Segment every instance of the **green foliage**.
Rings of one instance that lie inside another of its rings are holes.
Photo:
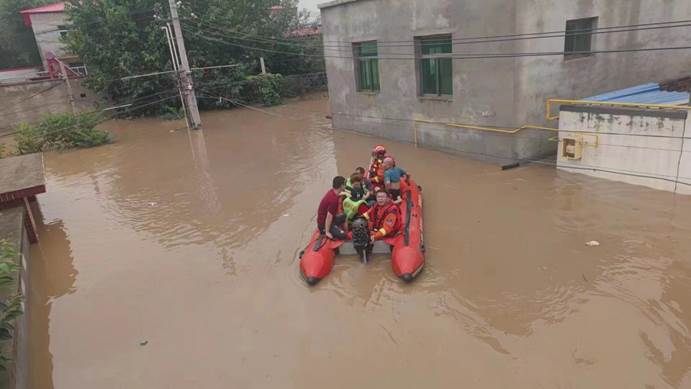
[[[268,106],[273,106],[281,103],[281,97],[279,93],[279,90],[281,86],[282,78],[281,74],[263,74],[265,75],[252,76],[248,77],[248,81],[254,85],[258,92],[258,94],[263,105]]]
[[[0,341],[6,341],[12,338],[14,333],[15,327],[14,328],[15,319],[23,313],[22,306],[23,299],[21,295],[13,291],[9,296],[0,299]],[[16,278],[20,268],[17,262],[18,253],[6,240],[0,240],[0,288],[5,289],[15,287],[16,283]],[[6,347],[0,347],[0,369],[6,370],[8,362],[12,361],[5,353]]]
[[[21,124],[15,137],[19,153],[24,154],[50,150],[62,150],[66,149],[92,147],[109,143],[111,138],[109,133],[95,128],[96,125],[102,121],[100,115],[89,113],[72,114],[68,113],[48,114],[36,125]]]
[[[22,16],[19,12],[24,9],[30,8],[46,4],[48,0],[0,0],[0,68],[27,66],[38,65],[41,63],[39,54],[32,29],[24,25]]]
[[[183,107],[164,106],[166,107],[162,107],[162,111],[160,117],[165,120],[178,120],[183,119],[185,114]]]
[[[124,80],[119,79],[131,75],[172,69],[167,41],[161,28],[169,17],[167,3],[156,0],[108,0],[94,1],[70,0],[67,9],[71,28],[65,40],[70,50],[79,55],[89,67],[88,86],[118,103],[136,100],[138,105],[151,102],[145,109],[135,110],[134,114],[164,114],[179,107],[177,98],[160,104],[155,101],[175,94],[176,83],[172,74]],[[193,71],[195,84],[203,94],[209,86],[215,91],[222,87],[227,97],[239,90],[246,75],[259,73],[259,57],[264,55],[270,68],[274,67],[303,72],[311,67],[302,66],[301,46],[287,47],[272,39],[248,40],[244,37],[274,37],[282,40],[287,32],[297,27],[305,19],[297,10],[297,0],[191,0],[180,3],[178,10],[182,23],[191,68],[237,63],[237,68]],[[213,108],[219,104],[210,99],[202,99],[200,108]],[[271,6],[282,5],[285,11],[271,12]],[[272,54],[264,50],[286,51],[293,54]],[[268,96],[268,101],[274,102],[277,96]],[[314,48],[315,53],[321,54],[321,48]]]
[[[6,145],[4,143],[0,143],[0,159],[1,159],[5,156],[6,150]]]

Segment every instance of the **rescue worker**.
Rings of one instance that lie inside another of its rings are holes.
[[[400,212],[397,205],[392,202],[388,194],[385,190],[381,189],[376,192],[376,205],[366,212],[364,216],[369,220],[369,225],[371,233],[370,238],[372,242],[394,236],[398,233],[401,227]]]
[[[403,176],[407,175],[406,171],[401,168],[396,166],[395,161],[390,157],[386,157],[382,164],[384,171],[384,181],[385,187],[395,204],[401,202],[401,180]]]
[[[373,148],[372,154],[372,160],[369,169],[369,177],[375,190],[378,188],[383,188],[384,180],[384,171],[382,165],[383,161],[387,155],[385,147],[382,145],[378,145]]]

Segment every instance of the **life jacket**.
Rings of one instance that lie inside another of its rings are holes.
[[[380,239],[396,235],[401,229],[400,211],[397,205],[392,203],[390,203],[383,207],[379,206],[378,204],[368,211],[366,215],[370,221],[371,230],[374,231],[374,239]]]
[[[379,186],[383,185],[384,179],[383,159],[374,158],[370,166],[369,171],[369,178],[374,186]]]
[[[344,213],[346,216],[347,220],[352,220],[356,216],[361,213],[360,211],[362,206],[366,204],[365,200],[354,201],[352,198],[345,198],[342,203]]]

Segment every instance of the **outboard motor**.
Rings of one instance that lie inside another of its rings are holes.
[[[368,224],[367,220],[361,217],[357,217],[353,222],[351,227],[353,240],[353,245],[357,253],[365,265],[368,261],[368,256],[370,248],[370,238]]]

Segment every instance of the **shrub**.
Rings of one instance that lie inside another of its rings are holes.
[[[160,117],[165,120],[179,120],[184,118],[185,114],[182,106],[178,107],[168,106],[162,106]]]
[[[51,150],[61,150],[73,148],[82,148],[96,146],[111,142],[110,133],[94,128],[101,120],[100,115],[89,113],[72,114],[68,113],[48,114],[36,125],[21,124],[15,137],[18,153],[23,154]]]
[[[22,306],[22,296],[14,291],[8,296],[0,298],[0,341],[6,341],[13,337],[15,328],[14,326],[16,318],[23,313]],[[0,288],[4,290],[15,286],[19,267],[17,263],[17,252],[6,240],[0,240]],[[8,362],[12,359],[6,355],[7,347],[0,347],[0,370],[6,370]]]
[[[264,106],[273,106],[281,103],[281,96],[279,92],[281,86],[282,78],[281,74],[261,74],[263,75],[249,76],[248,80],[256,89],[259,98]]]

